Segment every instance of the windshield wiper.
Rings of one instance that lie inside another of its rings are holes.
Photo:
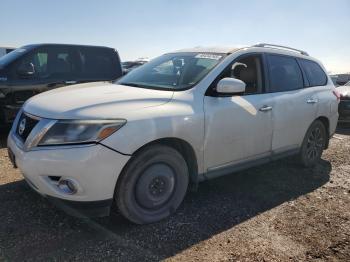
[[[119,84],[128,86],[137,87],[144,87],[138,84],[134,83],[120,82],[121,83],[117,83]]]
[[[160,86],[154,85],[144,85],[136,83],[130,82],[117,82],[117,84],[129,86],[133,87],[137,87],[141,88],[150,89],[166,91],[174,91],[175,89],[171,87]]]
[[[135,87],[146,88],[156,88],[156,86],[146,85],[139,84],[131,82],[119,82],[118,84],[129,86]]]

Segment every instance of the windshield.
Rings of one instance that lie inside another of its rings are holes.
[[[202,78],[208,74],[210,70],[214,68],[224,56],[224,54],[200,53],[177,53],[173,54],[167,54],[159,57],[137,68],[117,81],[118,84],[147,88],[170,90],[176,90],[189,88],[199,82]]]
[[[21,56],[28,51],[28,49],[22,48],[18,48],[5,55],[0,58],[0,65],[1,67],[5,66],[15,60],[20,56]]]

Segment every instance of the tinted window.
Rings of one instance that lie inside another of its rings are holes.
[[[82,65],[81,68],[81,72],[80,76],[84,79],[91,80],[112,80],[117,78],[121,76],[121,70],[120,61],[118,61],[118,57],[116,52],[114,50],[105,48],[81,47],[80,50],[80,57]]]
[[[74,49],[67,47],[54,47],[49,49],[48,68],[49,74],[52,79],[72,80],[76,78],[77,74],[77,65],[74,58],[75,54]],[[45,55],[42,55],[38,58],[45,61]]]
[[[283,56],[275,55],[269,55],[270,77],[270,91],[273,92],[287,91],[299,89],[303,88],[304,84],[303,83],[303,79],[301,71],[297,62],[295,58]]]
[[[327,77],[326,75],[320,66],[316,63],[312,61],[302,59],[300,61],[304,71],[305,71],[307,78],[310,84],[310,86],[319,86],[326,85],[327,83]]]
[[[35,75],[33,77],[41,79],[42,78],[47,78],[49,74],[48,73],[48,51],[35,51],[26,56],[22,59],[20,61],[17,68],[21,68],[22,67],[26,64],[32,64],[34,68]]]
[[[62,47],[50,46],[36,49],[30,52],[23,57],[18,60],[14,68],[15,72],[20,68],[26,64],[32,64],[35,74],[31,77],[34,79],[48,79],[51,81],[65,81],[72,80],[76,79],[77,75],[78,66],[75,58],[76,54],[72,48],[66,47]],[[17,78],[21,78],[17,73]],[[9,55],[13,53],[12,51]]]

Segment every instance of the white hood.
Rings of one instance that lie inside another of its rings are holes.
[[[128,112],[142,109],[148,107],[158,106],[168,102],[172,98],[173,92],[148,89],[119,85],[106,82],[96,82],[92,83],[82,84],[55,89],[51,91],[45,92],[33,97],[26,102],[24,106],[24,111],[40,117],[54,119],[102,119],[121,118],[126,117]]]

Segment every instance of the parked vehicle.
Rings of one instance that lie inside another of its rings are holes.
[[[350,81],[343,86],[337,87],[337,91],[339,92],[340,96],[340,101],[338,110],[339,112],[339,122],[344,123],[350,123]]]
[[[350,73],[345,73],[347,74],[340,74],[330,75],[331,78],[333,82],[336,87],[338,86],[342,86],[348,82],[350,81]]]
[[[337,75],[330,75],[330,77],[335,87],[340,86],[337,84],[338,76]]]
[[[122,66],[123,72],[124,75],[128,73],[132,70],[135,69],[140,66],[148,62],[149,62],[149,60],[145,58],[140,58],[140,59],[133,61],[128,61],[122,62]]]
[[[0,47],[0,57],[1,57],[9,53],[14,50],[16,49],[12,47]]]
[[[36,44],[22,47],[0,58],[0,125],[13,122],[17,112],[26,100],[36,94],[56,88],[79,83],[98,81],[110,81],[119,78],[122,74],[120,60],[117,51],[111,48],[102,47],[56,44]]]
[[[131,221],[140,224],[155,222],[172,214],[180,205],[190,184],[196,186],[198,182],[271,161],[283,157],[296,154],[304,166],[311,167],[317,163],[335,130],[338,118],[338,95],[332,82],[319,62],[302,51],[268,44],[260,44],[250,47],[242,48],[188,49],[162,55],[130,73],[113,83],[92,83],[54,90],[31,98],[17,116],[8,138],[9,155],[15,166],[19,167],[28,183],[34,190],[58,203],[71,213],[73,208],[76,215],[108,215],[112,205],[116,204],[123,215]]]

